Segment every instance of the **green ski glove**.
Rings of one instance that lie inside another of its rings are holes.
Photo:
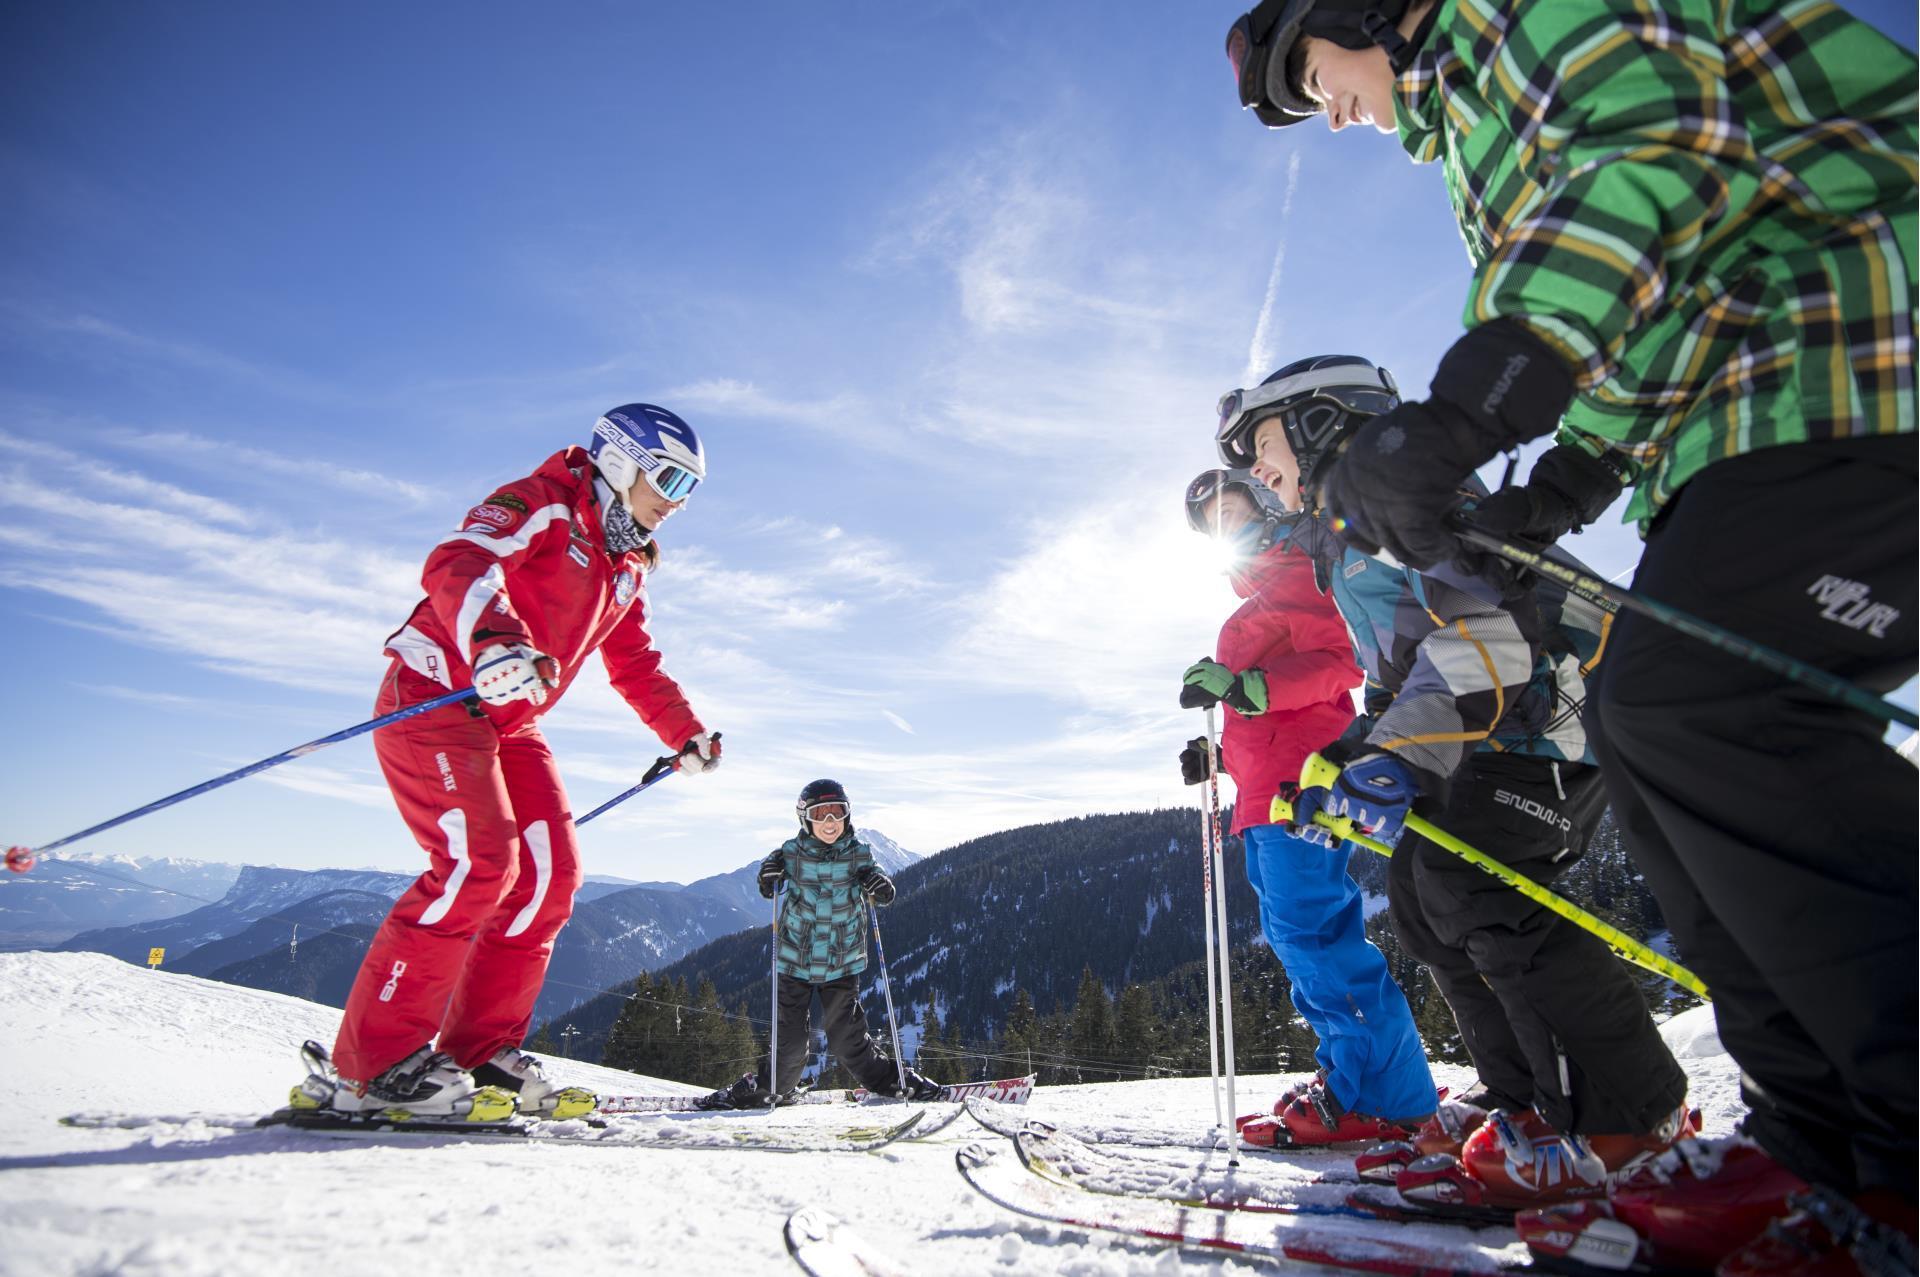
[[[1237,674],[1215,660],[1204,657],[1185,670],[1179,704],[1184,708],[1206,708],[1222,701],[1241,715],[1250,717],[1265,713],[1269,705],[1264,672],[1256,667]]]

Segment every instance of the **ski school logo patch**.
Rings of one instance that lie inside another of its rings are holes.
[[[467,517],[470,522],[481,522],[497,527],[503,527],[512,522],[515,516],[512,512],[497,505],[489,503],[477,506],[470,510]]]
[[[517,495],[505,492],[494,494],[488,498],[486,504],[507,509],[524,514],[530,511],[527,503]]]
[[[629,604],[635,596],[638,586],[637,577],[632,569],[623,569],[617,575],[614,581],[614,595],[616,603],[621,606]]]

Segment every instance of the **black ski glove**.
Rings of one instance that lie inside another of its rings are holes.
[[[1207,737],[1203,736],[1189,741],[1179,755],[1183,783],[1190,786],[1202,783],[1214,772],[1210,762],[1212,754]]]
[[[1461,498],[1461,486],[1479,465],[1496,454],[1554,429],[1572,400],[1575,388],[1571,370],[1559,355],[1517,321],[1504,318],[1469,330],[1450,348],[1434,377],[1429,400],[1403,403],[1359,428],[1338,458],[1320,492],[1320,504],[1344,521],[1340,535],[1351,545],[1369,555],[1384,549],[1405,566],[1422,568],[1454,559],[1458,545],[1444,523]]]
[[[1578,446],[1562,444],[1544,452],[1536,462],[1527,484],[1503,489],[1482,500],[1468,517],[1474,528],[1504,540],[1521,540],[1533,546],[1546,546],[1598,519],[1621,491],[1628,477],[1623,468],[1609,458],[1595,457]]]
[[[773,900],[781,883],[787,878],[782,851],[776,850],[764,859],[758,871],[757,887],[763,899]]]
[[[867,866],[860,870],[856,877],[857,884],[868,899],[881,906],[890,905],[895,898],[896,890],[894,883],[887,875],[875,866]]]

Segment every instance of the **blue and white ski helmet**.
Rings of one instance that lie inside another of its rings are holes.
[[[670,501],[685,500],[707,476],[703,447],[693,428],[671,411],[646,403],[630,403],[610,410],[596,421],[588,450],[601,476],[618,492],[624,493],[643,475],[654,490]]]

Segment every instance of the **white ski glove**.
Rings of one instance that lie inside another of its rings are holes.
[[[559,687],[560,669],[558,661],[525,644],[500,643],[486,647],[477,655],[474,665],[474,691],[488,705],[502,706],[524,698],[537,707],[547,702],[547,689]]]
[[[679,753],[679,770],[689,774],[699,774],[713,770],[721,764],[722,746],[719,733],[702,732],[688,740]]]

